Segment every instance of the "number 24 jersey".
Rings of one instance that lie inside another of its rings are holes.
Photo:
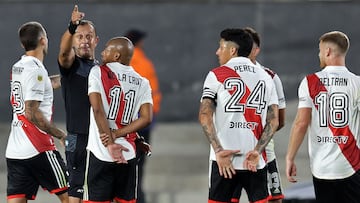
[[[216,108],[214,117],[214,121],[217,135],[224,149],[241,150],[241,153],[245,154],[249,151],[254,149],[263,131],[266,122],[266,118],[268,107],[273,104],[278,104],[278,100],[274,84],[272,78],[259,66],[253,64],[248,58],[242,57],[231,58],[225,65],[214,69],[209,72],[205,80],[203,90],[202,99],[207,98],[213,99],[216,103]],[[234,157],[233,162],[235,169],[243,170],[244,155]],[[265,165],[265,152],[259,162],[258,168],[263,168]],[[211,148],[210,157],[211,160],[216,160],[215,152]]]

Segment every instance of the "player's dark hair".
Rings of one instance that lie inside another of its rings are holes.
[[[260,36],[253,28],[249,27],[245,27],[244,30],[250,34],[253,39],[253,41],[258,45],[256,46],[260,47]]]
[[[233,42],[239,46],[237,53],[238,56],[248,57],[252,49],[253,44],[253,40],[249,33],[245,32],[243,29],[233,28],[223,30],[220,34],[220,37],[226,41],[230,41]]]
[[[21,43],[25,50],[26,51],[28,51],[35,50],[37,47],[41,36],[45,35],[44,29],[43,28],[41,24],[37,22],[27,22],[20,27],[18,32]]]

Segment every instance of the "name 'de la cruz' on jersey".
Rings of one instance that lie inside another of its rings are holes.
[[[224,65],[210,71],[207,76],[204,83],[202,98],[211,98],[216,102],[216,106],[214,123],[217,131],[217,135],[224,149],[232,149],[241,150],[241,153],[246,153],[254,148],[260,138],[265,125],[268,106],[274,104],[278,104],[278,100],[274,84],[271,77],[259,66],[253,64],[248,58],[241,57],[237,57],[231,59]],[[233,163],[236,170],[244,170],[243,163],[245,156],[234,156]],[[258,166],[261,170],[265,165],[266,155],[263,153]],[[211,160],[217,160],[214,151],[211,146],[210,157]]]
[[[308,130],[309,138],[309,152],[312,172],[315,177],[323,179],[342,179],[350,176],[360,169],[359,131],[360,117],[360,77],[348,71],[347,67],[339,66],[328,66],[321,71],[310,75],[303,79],[299,87],[299,108],[312,108],[311,124]]]
[[[25,101],[33,100],[36,101],[40,101],[39,110],[42,112],[46,119],[50,121],[52,116],[53,98],[53,91],[48,73],[41,61],[34,57],[25,55],[12,67],[11,78],[11,93],[10,98],[13,110],[13,117],[10,134],[6,151],[6,158],[23,159],[30,158],[37,155],[42,152],[56,149],[54,142],[53,137],[38,128],[25,117]]]
[[[147,103],[152,104],[151,90],[149,81],[135,72],[131,66],[126,66],[119,63],[108,63],[102,67],[96,66],[91,69],[89,77],[89,94],[93,92],[100,93],[105,112],[111,129],[118,129],[130,123],[138,118],[138,113],[141,105]],[[93,111],[91,108],[90,115],[89,141],[87,148],[99,159],[103,161],[112,162],[113,161],[106,147],[101,142],[98,128],[94,116]],[[126,137],[117,138],[115,142],[129,149],[128,153],[123,150],[123,154],[126,160],[129,160],[135,158],[135,145],[136,133],[126,135]]]

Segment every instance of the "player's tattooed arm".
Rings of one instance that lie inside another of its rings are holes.
[[[213,114],[215,111],[215,104],[213,100],[212,99],[204,98],[201,103],[200,105],[199,116],[199,121],[202,127],[205,134],[213,148],[215,152],[215,153],[220,151],[224,149],[222,147],[218,138],[216,134],[215,127],[213,121]]]
[[[264,150],[266,146],[272,138],[274,134],[277,131],[279,123],[278,115],[279,117],[278,109],[278,105],[270,105],[267,112],[266,123],[263,132],[255,148],[255,150],[256,150],[260,153]]]
[[[26,118],[40,129],[45,132],[59,139],[63,139],[66,135],[63,131],[56,127],[54,124],[47,120],[43,114],[39,109],[40,103],[39,101],[31,100],[27,101],[25,101],[25,116]]]

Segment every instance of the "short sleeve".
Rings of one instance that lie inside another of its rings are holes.
[[[269,106],[274,104],[279,105],[278,98],[278,94],[277,96],[275,85],[273,80],[268,80],[267,86],[269,86],[269,89],[268,89],[270,93]]]
[[[311,108],[313,106],[313,102],[309,94],[308,82],[306,78],[304,78],[301,82],[298,89],[298,95],[299,101],[298,108],[306,108],[310,107]]]
[[[205,79],[203,87],[203,91],[202,93],[201,100],[205,98],[216,99],[218,90],[219,88],[220,83],[218,82],[214,73],[213,72],[209,72]]]
[[[40,68],[36,67],[35,68],[27,69],[29,70],[27,73],[26,78],[25,76],[26,85],[22,85],[23,89],[24,97],[24,101],[34,100],[37,101],[42,101],[44,100],[45,88],[46,81],[48,77],[47,73]]]
[[[152,92],[150,85],[149,80],[147,80],[147,79],[143,77],[143,79],[141,87],[141,93],[142,91],[140,102],[141,100],[141,105],[147,103],[149,103],[153,104],[152,95],[151,90]]]
[[[283,86],[281,81],[278,75],[276,73],[273,79],[275,85],[276,91],[276,93],[278,97],[279,109],[285,109],[286,107],[285,95],[283,90]]]
[[[98,66],[96,66],[91,69],[88,79],[88,94],[93,93],[101,93],[101,82],[100,67]]]

